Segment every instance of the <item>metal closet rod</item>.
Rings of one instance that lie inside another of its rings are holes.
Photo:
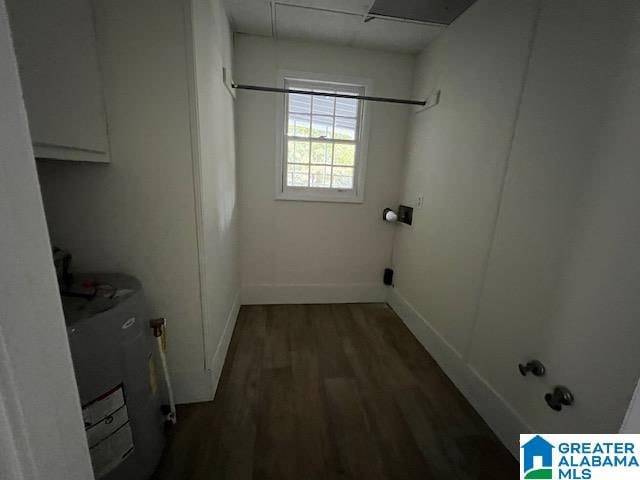
[[[314,92],[305,90],[291,89],[241,84],[231,84],[232,88],[237,89],[270,92],[299,94],[306,95],[312,95],[329,97],[346,98],[389,103],[415,105],[422,106],[426,106],[426,101],[421,101],[404,99],[359,95],[353,95],[337,93],[330,93]]]

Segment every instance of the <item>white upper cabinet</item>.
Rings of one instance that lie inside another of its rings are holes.
[[[35,156],[41,158],[98,162],[109,162],[107,127],[96,46],[93,11],[90,0],[7,0],[14,42]]]

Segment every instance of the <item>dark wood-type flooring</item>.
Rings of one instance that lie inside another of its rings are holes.
[[[355,304],[351,305],[290,305],[242,307],[233,336],[216,396],[213,402],[181,406],[178,411],[178,423],[171,434],[167,451],[156,475],[157,480],[262,479],[284,480],[347,479],[369,480],[386,479],[518,479],[517,463],[500,443],[488,427],[390,308],[383,304]]]

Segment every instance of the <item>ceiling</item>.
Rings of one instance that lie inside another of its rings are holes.
[[[405,15],[406,10],[415,18],[424,18],[425,10],[421,8],[411,7],[411,3],[445,2],[456,4],[470,3],[474,0],[412,0],[376,1],[376,6],[381,13],[372,10],[373,0],[224,0],[234,31],[244,33],[267,36],[283,39],[294,39],[316,41],[350,46],[406,53],[418,53],[444,29],[446,25],[395,17]],[[394,3],[402,7],[396,15],[393,7]]]
[[[375,0],[368,14],[372,14],[405,19],[449,25],[470,6],[476,1],[474,0]]]

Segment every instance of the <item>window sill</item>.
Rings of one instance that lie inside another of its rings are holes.
[[[276,196],[276,200],[288,201],[311,202],[338,203],[346,203],[361,204],[365,201],[360,196],[346,195],[341,195],[338,193],[319,193],[319,194],[307,192],[279,192]]]

